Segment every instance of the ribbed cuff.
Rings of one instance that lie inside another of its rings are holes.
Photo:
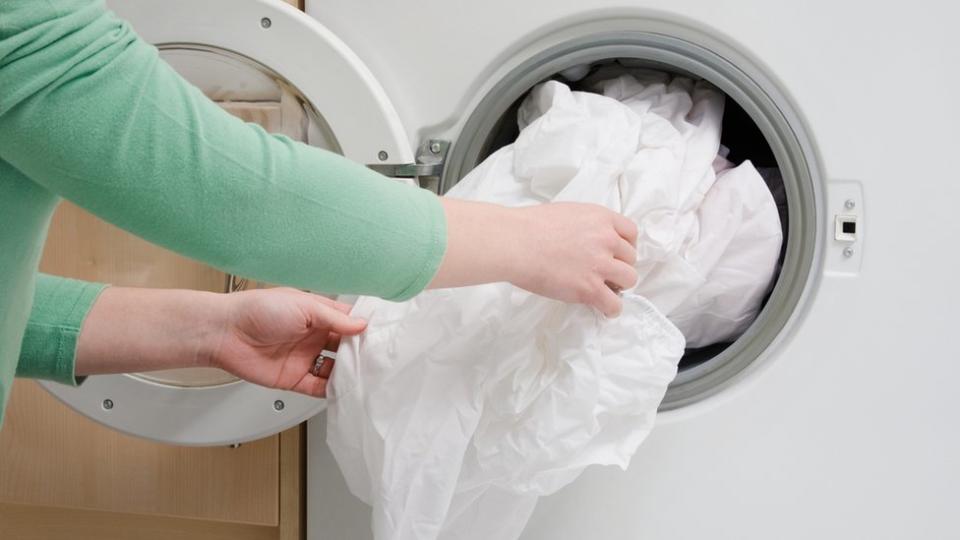
[[[78,385],[83,379],[75,376],[75,359],[78,337],[84,321],[94,302],[106,285],[44,275],[39,275],[34,302],[23,340],[16,373],[18,377],[46,379],[70,385]]]

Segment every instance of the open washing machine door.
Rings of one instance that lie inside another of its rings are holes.
[[[114,2],[110,6],[144,38],[157,46],[162,57],[187,79],[229,112],[306,143],[332,150],[360,163],[413,163],[411,147],[397,115],[381,86],[361,61],[340,39],[312,18],[278,0],[162,0],[127,0]],[[89,418],[125,433],[161,442],[182,445],[226,445],[270,436],[310,418],[325,408],[325,401],[285,391],[274,390],[247,383],[215,369],[195,368],[142,374],[92,376],[76,388],[45,381],[40,384],[66,404]],[[150,260],[142,262],[136,280],[110,280],[124,285],[171,286],[151,279]],[[227,279],[227,291],[234,289],[236,281],[232,276]]]

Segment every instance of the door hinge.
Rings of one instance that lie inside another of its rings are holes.
[[[420,145],[415,156],[415,163],[401,163],[397,164],[381,163],[366,165],[371,169],[388,177],[397,178],[412,178],[417,180],[421,187],[427,187],[421,178],[438,178],[442,175],[448,150],[450,146],[450,141],[435,139],[429,139]]]

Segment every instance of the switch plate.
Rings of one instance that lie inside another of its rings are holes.
[[[840,276],[856,276],[860,273],[867,236],[865,232],[865,201],[862,182],[849,180],[827,182],[827,211],[825,216],[828,221],[826,227],[825,274]]]
[[[835,222],[835,239],[842,242],[853,243],[857,241],[857,232],[858,226],[857,221],[857,216],[852,214],[845,214],[841,215],[836,215]]]

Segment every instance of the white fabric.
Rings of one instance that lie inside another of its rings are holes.
[[[748,162],[735,168],[718,155],[724,97],[710,85],[654,73],[640,72],[600,83],[598,93],[572,92],[560,82],[548,82],[533,90],[518,112],[522,132],[516,142],[499,150],[450,191],[449,196],[519,205],[558,201],[596,202],[621,212],[639,223],[640,283],[625,294],[622,316],[607,320],[586,307],[555,302],[503,284],[427,292],[401,304],[361,297],[352,313],[370,320],[368,332],[342,342],[330,390],[327,439],[352,492],[374,507],[374,532],[377,540],[447,539],[492,540],[517,538],[540,495],[551,493],[572,481],[589,464],[613,464],[623,468],[651,429],[657,409],[684,349],[683,331],[692,346],[733,338],[753,319],[774,272],[782,239],[777,210],[761,178]]]

